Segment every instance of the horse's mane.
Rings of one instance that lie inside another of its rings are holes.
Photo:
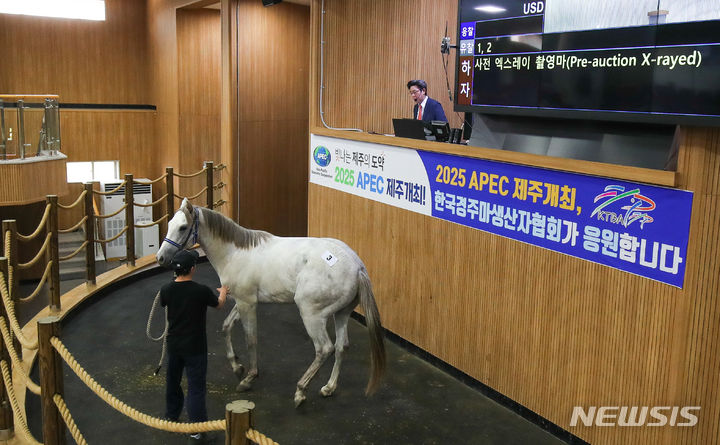
[[[198,207],[196,209],[202,212],[205,224],[211,232],[214,235],[223,241],[230,243],[231,241],[237,247],[241,249],[248,249],[256,247],[272,237],[270,233],[264,231],[247,229],[242,227],[230,219],[219,213],[210,209]]]

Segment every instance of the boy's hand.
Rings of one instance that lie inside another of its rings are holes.
[[[224,305],[226,300],[227,295],[229,291],[228,286],[224,285],[219,288],[217,288],[218,293],[219,291],[218,304],[217,309],[221,309]]]

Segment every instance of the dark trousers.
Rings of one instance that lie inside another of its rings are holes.
[[[169,354],[166,382],[166,418],[177,421],[183,408],[184,398],[181,384],[183,369],[185,369],[188,384],[187,409],[189,422],[207,422],[206,396],[207,353],[190,356]]]

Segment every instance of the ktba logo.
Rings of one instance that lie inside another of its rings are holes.
[[[698,424],[698,417],[692,411],[700,411],[701,407],[697,406],[657,406],[653,407],[605,406],[597,407],[591,406],[586,409],[576,405],[573,409],[570,426],[577,426],[578,420],[586,426],[605,426],[638,427],[643,426],[654,427],[667,426],[690,427]]]
[[[330,152],[326,147],[322,146],[317,146],[314,151],[313,156],[315,163],[321,167],[325,167],[329,165],[331,160]]]

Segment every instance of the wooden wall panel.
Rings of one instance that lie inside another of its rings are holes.
[[[305,235],[307,230],[307,187],[308,167],[307,144],[308,139],[309,7],[284,2],[271,7],[263,7],[261,2],[253,0],[238,1],[240,24],[238,30],[239,81],[238,86],[238,134],[239,142],[237,179],[239,210],[238,223],[248,227],[266,230],[279,235]]]
[[[158,168],[163,171],[168,166],[176,167],[179,159],[179,123],[177,38],[176,23],[176,8],[187,2],[180,0],[147,0],[147,23],[149,74],[148,81],[150,88],[151,103],[155,104],[157,108],[156,138],[155,143],[158,156],[156,160]]]
[[[150,161],[156,154],[154,143],[155,137],[155,112],[126,110],[112,111],[82,110],[61,110],[62,152],[68,156],[68,162],[114,160],[120,161],[120,176],[130,172],[139,178],[144,177],[152,179],[160,176],[161,172]]]
[[[308,130],[307,123],[299,120],[281,121],[244,122],[239,125],[240,147],[256,147],[256,150],[241,150],[239,160],[241,168],[241,185],[240,192],[241,208],[240,223],[248,227],[257,228],[282,236],[305,236],[307,216],[307,158],[305,149],[301,151],[294,148]],[[287,135],[301,135],[294,140],[289,141]]]
[[[326,123],[331,126],[357,128],[367,132],[392,133],[392,117],[412,117],[413,102],[406,87],[407,81],[420,78],[428,82],[428,96],[440,101],[453,127],[458,127],[462,120],[452,109],[452,104],[448,96],[440,49],[441,40],[445,33],[446,22],[453,44],[457,19],[457,0],[392,0],[380,2],[371,0],[325,0],[325,30],[324,109]],[[454,62],[455,54],[453,50],[447,67],[450,85],[454,83]],[[321,126],[318,115],[312,115],[312,124]],[[316,1],[315,11],[320,11],[320,1]],[[319,37],[311,43],[318,48]]]
[[[718,215],[695,212],[710,202],[717,208],[717,194],[710,199],[696,196],[685,290],[679,289],[599,265],[440,220],[416,214],[311,184],[309,196],[309,235],[342,238],[361,255],[370,272],[385,327],[569,431],[593,443],[714,443],[710,439],[717,426],[719,361],[716,356],[718,320],[718,261],[714,259],[718,248],[717,226],[701,222]],[[577,405],[702,406],[699,425],[693,428],[627,428],[569,427],[572,408]],[[717,160],[704,158],[696,163],[713,165]],[[348,223],[347,215],[353,215],[354,224]]]
[[[187,10],[179,9],[177,15],[179,134],[179,158],[176,164],[178,173],[192,173],[200,169],[204,161],[213,161],[219,164],[220,154],[220,131],[221,51],[220,10],[196,9]],[[176,193],[182,196],[193,196],[206,185],[206,178],[202,175],[196,178],[180,180]],[[203,196],[191,201],[196,204],[206,206],[206,198]]]
[[[0,163],[0,176],[2,180],[0,190],[0,205],[17,206],[41,201],[45,201],[46,194],[65,194],[67,189],[66,176],[66,159],[56,159],[33,162],[31,158],[27,158],[27,162]]]
[[[44,18],[18,15],[0,14],[0,44],[3,49],[3,60],[0,66],[0,93],[33,94],[59,94],[61,102],[76,103],[109,103],[148,104],[148,92],[146,52],[145,0],[106,0],[106,21],[96,21]]]

